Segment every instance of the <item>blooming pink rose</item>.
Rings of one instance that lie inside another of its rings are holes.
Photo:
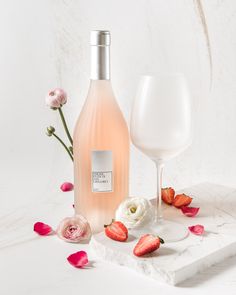
[[[66,103],[67,101],[67,95],[65,91],[63,89],[59,88],[55,88],[55,89],[49,92],[45,99],[46,103],[46,105],[53,109],[56,109],[60,107]]]
[[[57,232],[58,237],[68,242],[77,243],[81,241],[90,239],[91,235],[91,229],[89,224],[87,220],[81,215],[76,215],[72,217],[67,217],[62,220],[59,225],[56,232]]]

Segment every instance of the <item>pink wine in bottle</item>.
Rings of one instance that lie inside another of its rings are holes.
[[[91,80],[87,98],[81,112],[75,127],[73,140],[74,164],[75,204],[75,211],[85,216],[88,220],[94,233],[103,230],[104,224],[109,224],[115,215],[115,211],[122,200],[128,196],[129,160],[129,135],[127,125],[114,96],[110,80],[110,31],[92,31],[90,43],[91,47]]]

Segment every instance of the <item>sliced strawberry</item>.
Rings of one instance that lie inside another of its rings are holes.
[[[173,188],[169,187],[170,188],[163,188],[162,191],[162,199],[166,204],[170,205],[172,204],[174,200],[175,192]]]
[[[134,255],[139,257],[152,252],[156,250],[160,247],[160,243],[164,244],[164,240],[159,237],[150,234],[146,234],[140,238],[133,251],[133,253]]]
[[[180,195],[176,195],[174,199],[173,204],[176,208],[181,208],[183,206],[187,206],[191,203],[192,199],[192,198],[184,194],[178,194]]]
[[[114,240],[122,242],[126,241],[128,237],[128,230],[125,225],[121,222],[120,221],[116,221],[112,220],[112,223],[109,225],[104,225],[105,229],[105,232],[106,236]]]

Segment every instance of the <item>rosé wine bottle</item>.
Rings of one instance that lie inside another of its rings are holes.
[[[73,148],[74,156],[74,173],[75,195],[75,211],[85,216],[88,220],[94,233],[103,230],[105,224],[109,224],[115,215],[115,211],[122,200],[128,196],[129,160],[129,134],[127,126],[113,93],[110,78],[110,62],[109,58],[110,46],[110,35],[109,31],[91,31],[91,79],[90,86],[86,100],[79,117],[74,130],[74,144]]]

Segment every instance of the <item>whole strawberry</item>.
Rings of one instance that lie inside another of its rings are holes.
[[[172,205],[172,204],[174,200],[175,192],[173,188],[171,187],[167,188],[162,188],[161,193],[162,191],[162,199],[166,204],[171,205]]]
[[[133,251],[133,253],[134,255],[139,257],[152,252],[156,250],[161,246],[159,245],[164,243],[164,240],[157,236],[155,236],[151,234],[146,234],[140,238]]]
[[[105,233],[107,237],[108,237],[111,239],[122,242],[126,241],[128,237],[128,230],[124,224],[122,222],[118,221],[112,220],[112,223],[108,225],[104,225],[105,229]]]

